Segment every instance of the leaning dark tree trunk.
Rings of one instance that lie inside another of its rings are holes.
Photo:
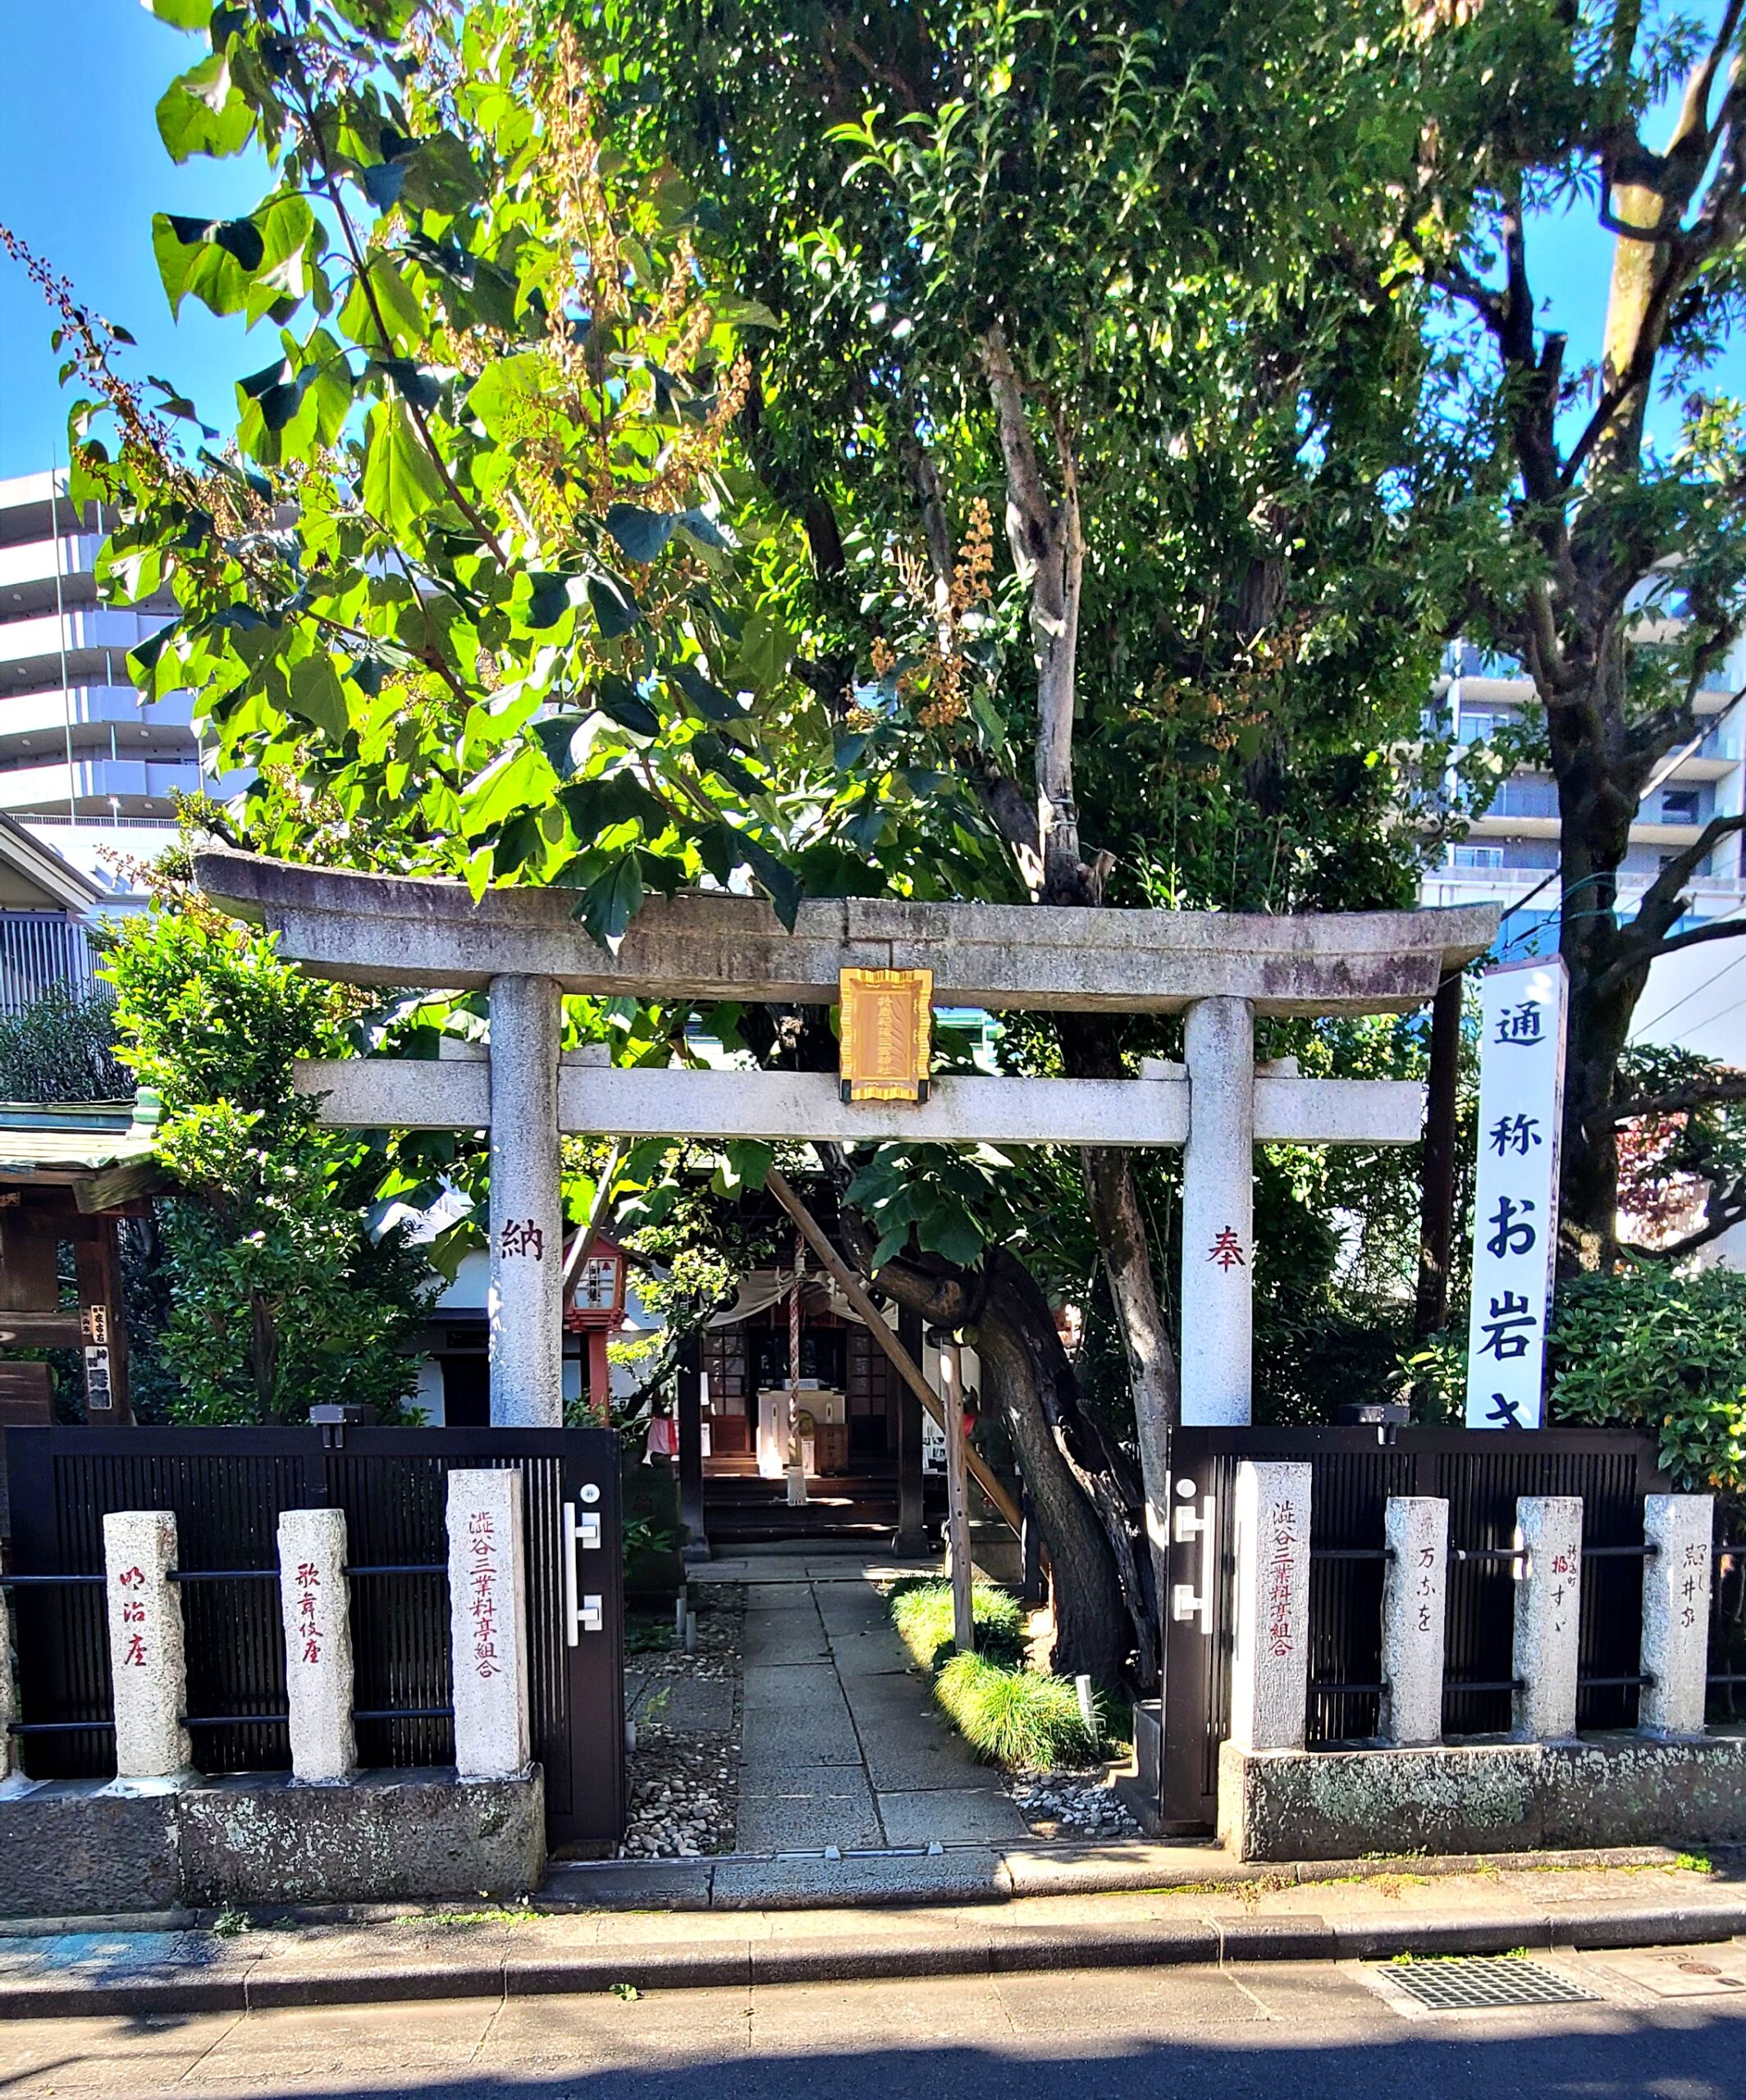
[[[1610,710],[1603,694],[1580,692],[1561,696],[1547,710],[1549,740],[1561,813],[1560,950],[1570,979],[1564,1116],[1561,1142],[1561,1267],[1566,1271],[1610,1267],[1616,1256],[1617,1152],[1610,1112],[1616,1071],[1648,965],[1627,973],[1619,969],[1625,944],[1616,920],[1618,870],[1626,856],[1642,776],[1623,753],[1609,754],[1604,729]],[[1602,668],[1596,685],[1609,674]]]
[[[1065,1673],[1087,1673],[1101,1684],[1117,1685],[1136,1673],[1145,1682],[1155,1648],[1156,1605],[1131,1515],[1140,1495],[1131,1466],[1080,1406],[1076,1381],[1042,1292],[1028,1270],[1004,1249],[990,1249],[977,1271],[961,1270],[932,1258],[893,1260],[876,1272],[877,1288],[933,1326],[964,1332],[977,1352],[987,1395],[995,1402],[1013,1447],[1050,1558],[1056,1624],[1052,1667]],[[867,1274],[873,1236],[855,1212],[843,1211],[843,1240],[852,1260]]]

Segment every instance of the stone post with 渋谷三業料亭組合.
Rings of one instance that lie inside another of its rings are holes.
[[[447,1518],[455,1758],[458,1774],[463,1780],[517,1778],[527,1773],[530,1760],[528,1623],[522,1473],[518,1468],[455,1469],[448,1475]]]

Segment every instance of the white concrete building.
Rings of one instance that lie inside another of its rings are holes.
[[[100,852],[104,847],[135,859],[150,859],[176,835],[172,796],[177,792],[235,792],[231,782],[215,783],[204,773],[185,696],[142,704],[126,667],[127,651],[160,627],[174,606],[120,610],[100,605],[94,569],[103,532],[94,515],[76,516],[66,497],[67,472],[60,469],[0,481],[0,809],[40,833],[119,906],[133,900],[129,885]]]
[[[1498,949],[1518,958],[1556,948],[1560,904],[1556,881],[1558,823],[1556,785],[1548,774],[1519,770],[1502,788],[1487,815],[1473,821],[1467,842],[1450,847],[1447,863],[1428,872],[1420,892],[1425,905],[1496,902],[1506,910]],[[1695,745],[1664,760],[1631,827],[1629,851],[1620,874],[1620,909],[1629,913],[1671,855],[1693,843],[1713,816],[1740,811],[1746,791],[1746,704],[1731,705],[1746,682],[1746,646],[1741,646],[1698,697],[1698,712],[1706,732]],[[1640,1040],[1683,1047],[1730,1063],[1746,1062],[1746,931],[1739,942],[1709,943],[1656,962],[1637,1012],[1634,1035]],[[1488,741],[1515,721],[1536,696],[1532,680],[1464,643],[1455,646],[1435,693],[1436,721],[1464,745]],[[1675,931],[1746,915],[1742,839],[1737,834],[1720,845],[1689,886],[1692,911]]]

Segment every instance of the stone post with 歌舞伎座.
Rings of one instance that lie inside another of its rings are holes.
[[[458,1774],[463,1780],[518,1777],[526,1772],[530,1760],[528,1627],[522,1474],[517,1467],[494,1469],[455,1469],[448,1475],[447,1518],[455,1758]]]
[[[294,1778],[306,1784],[332,1784],[347,1778],[355,1769],[356,1751],[353,1713],[354,1672],[346,1559],[347,1519],[341,1509],[325,1508],[283,1511],[278,1522],[281,1600],[286,1649],[290,1751]]]

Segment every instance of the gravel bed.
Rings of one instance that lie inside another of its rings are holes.
[[[627,1830],[618,1856],[630,1858],[691,1857],[732,1850],[736,1811],[741,1714],[740,1680],[743,1591],[737,1586],[712,1584],[690,1595],[697,1615],[697,1651],[688,1655],[679,1647],[629,1655],[628,1672],[641,1686],[632,1717],[637,1736],[628,1761]],[[731,1725],[725,1729],[682,1725],[664,1717],[682,1712],[684,1687],[724,1683],[732,1687]]]
[[[1101,1767],[1087,1770],[1014,1774],[1008,1780],[1008,1789],[1035,1833],[1047,1837],[1125,1838],[1139,1836],[1138,1826],[1118,1799]]]

